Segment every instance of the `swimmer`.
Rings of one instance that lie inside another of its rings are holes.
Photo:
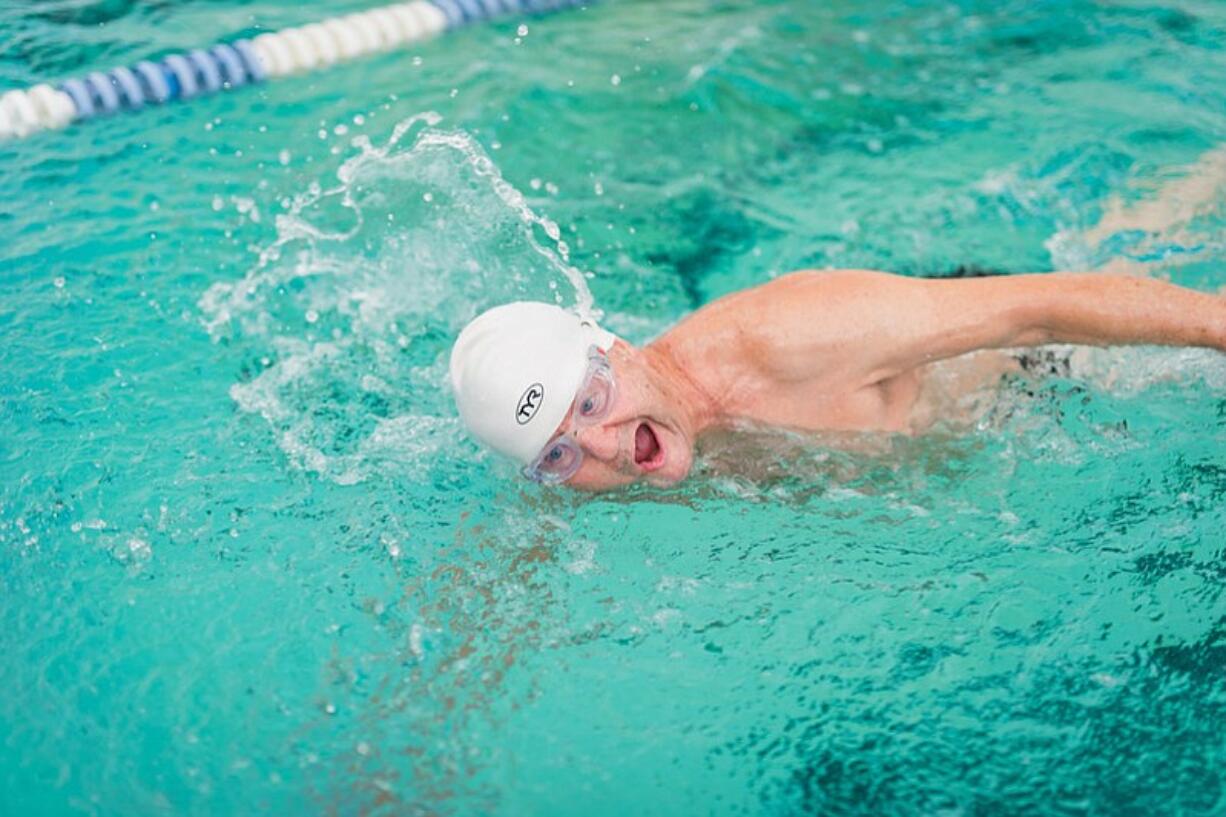
[[[798,271],[707,304],[643,347],[636,347],[562,307],[532,302],[509,303],[481,314],[460,333],[450,356],[450,379],[462,419],[475,437],[519,463],[525,476],[539,482],[599,491],[641,481],[666,486],[684,479],[692,467],[696,442],[705,435],[757,426],[806,431],[921,433],[933,420],[921,397],[934,363],[985,350],[1043,346],[1047,344],[1196,346],[1226,351],[1226,298],[1151,279],[1083,273],[1046,273],[963,279],[919,279],[866,270]]]

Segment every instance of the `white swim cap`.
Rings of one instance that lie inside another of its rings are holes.
[[[485,311],[463,329],[451,351],[450,377],[460,415],[472,434],[491,447],[525,465],[535,459],[567,414],[586,371],[590,346],[609,351],[616,336],[560,307],[538,302],[514,302]]]

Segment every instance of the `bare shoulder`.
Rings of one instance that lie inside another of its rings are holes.
[[[720,358],[730,363],[737,362],[780,379],[811,378],[846,354],[848,337],[858,322],[857,316],[869,302],[873,282],[897,277],[865,270],[803,270],[784,275],[754,287],[721,297],[686,317],[656,342],[680,354],[710,360]]]
[[[732,326],[753,329],[768,325],[771,320],[791,312],[802,312],[811,317],[811,308],[823,301],[853,297],[864,292],[865,287],[876,281],[899,277],[875,271],[854,269],[802,270],[788,273],[756,286],[725,295],[703,306],[678,324],[673,331],[708,331]]]
[[[756,287],[728,296],[738,311],[746,311],[767,318],[775,318],[797,315],[812,321],[816,309],[828,317],[841,310],[860,307],[881,296],[883,290],[894,289],[914,284],[914,279],[879,271],[860,269],[831,269],[827,270],[804,270],[788,273]]]

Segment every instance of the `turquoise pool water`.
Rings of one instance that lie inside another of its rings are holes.
[[[476,311],[514,296],[576,300],[578,274],[616,332],[641,342],[708,299],[797,267],[864,266],[935,276],[969,267],[1021,273],[1131,258],[1202,290],[1226,286],[1222,188],[1180,223],[1081,240],[1114,201],[1141,202],[1226,138],[1226,7],[1212,2],[738,2],[613,0],[580,12],[483,26],[349,67],[0,146],[0,814],[18,815],[273,814],[571,814],[1226,815],[1226,363],[1213,353],[1132,349],[1101,354],[1082,377],[1006,383],[976,430],[893,443],[874,455],[769,441],[750,475],[731,475],[713,455],[683,487],[586,498],[527,486],[464,437],[442,385],[450,340]],[[149,2],[0,3],[0,90],[324,16],[301,2]],[[342,0],[328,14],[366,7]]]

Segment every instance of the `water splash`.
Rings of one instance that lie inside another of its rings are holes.
[[[272,426],[280,447],[294,465],[349,485],[384,467],[421,477],[441,448],[464,443],[446,392],[446,352],[460,328],[482,310],[513,299],[547,300],[599,318],[583,273],[570,263],[570,250],[556,222],[534,211],[469,133],[439,128],[440,116],[427,112],[400,122],[382,146],[361,135],[350,142],[356,153],[341,164],[332,187],[316,183],[281,202],[274,240],[260,250],[255,265],[241,280],[214,284],[198,299],[204,325],[214,340],[251,346],[256,361],[229,391],[242,412],[260,416]]]

